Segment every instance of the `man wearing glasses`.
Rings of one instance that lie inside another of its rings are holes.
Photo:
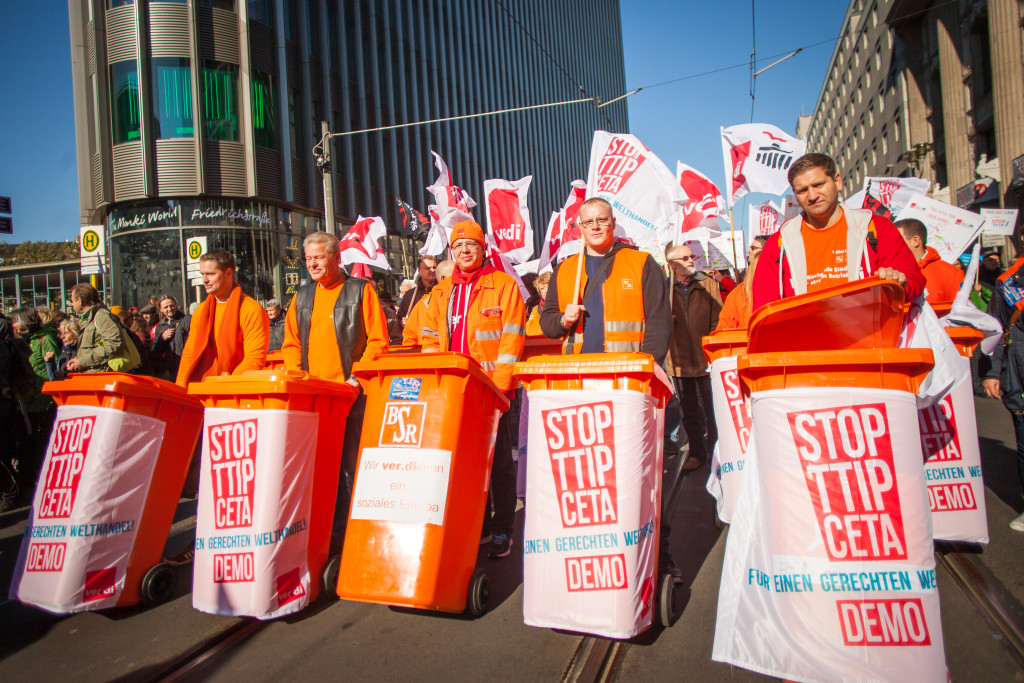
[[[451,351],[467,354],[479,363],[498,388],[511,396],[514,389],[513,364],[520,360],[525,343],[525,305],[514,278],[485,263],[485,243],[483,229],[474,221],[463,221],[454,226],[449,239],[455,267],[450,277],[433,288],[421,331],[423,351]],[[489,558],[504,558],[510,555],[516,503],[516,473],[512,455],[510,410],[499,421],[490,478],[490,496],[494,518],[485,512],[481,544],[490,542]]]
[[[683,470],[690,471],[697,469],[708,461],[709,448],[717,439],[707,361],[703,353],[701,339],[717,328],[722,305],[721,293],[717,282],[696,269],[694,253],[685,245],[677,245],[670,248],[666,253],[673,275],[672,310],[673,334],[665,370],[672,377],[682,414],[682,423],[689,441],[689,456],[683,465]]]
[[[585,248],[554,268],[540,318],[541,329],[548,338],[566,338],[565,353],[638,352],[648,353],[660,364],[664,364],[672,332],[668,293],[665,277],[657,263],[651,256],[614,239],[615,221],[610,203],[601,198],[591,198],[584,202],[579,213]],[[677,581],[683,577],[668,551],[669,525],[664,515],[660,531],[660,573],[671,573]],[[579,259],[583,261],[582,276],[576,291]]]

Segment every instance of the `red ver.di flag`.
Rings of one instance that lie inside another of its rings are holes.
[[[52,612],[64,614],[115,606],[124,587],[126,573],[165,429],[163,420],[107,408],[68,405],[59,407],[34,496],[32,508],[12,580],[10,597]]]
[[[317,413],[293,411],[209,408],[205,409],[200,486],[197,512],[193,592],[193,607],[207,613],[268,619],[299,611],[309,603],[310,575],[308,563],[309,531],[318,419]],[[321,525],[331,520],[317,520]]]
[[[663,261],[662,246],[673,241],[681,221],[682,209],[688,198],[676,178],[660,159],[633,135],[596,131],[593,139],[587,183],[587,197],[603,197],[613,206],[617,229],[622,228],[622,234],[639,247]]]
[[[579,251],[580,247],[582,232],[578,221],[579,211],[586,198],[587,187],[585,182],[581,180],[574,180],[569,195],[561,211],[552,214],[547,233],[539,260],[538,272],[542,272],[549,264],[558,263]]]
[[[477,205],[472,197],[461,188],[453,184],[452,177],[447,165],[441,157],[431,150],[439,175],[432,186],[425,188],[434,196],[435,202],[427,208],[431,219],[431,227],[424,246],[419,253],[425,255],[440,254],[448,245],[448,234],[455,223],[472,218],[468,211]]]
[[[805,388],[758,392],[752,395],[753,447],[758,456],[747,459],[726,548],[712,658],[777,678],[798,681],[869,680],[947,682],[929,511],[914,396],[908,392],[858,388]]]
[[[737,125],[721,129],[729,207],[734,206],[737,201],[749,192],[759,192],[783,196],[789,187],[787,172],[794,161],[805,153],[806,142],[792,137],[776,127],[768,124],[753,123]]]
[[[531,259],[533,255],[533,231],[527,206],[527,196],[532,176],[527,176],[517,181],[512,181],[496,179],[486,180],[484,184],[487,224],[498,251],[506,256],[509,261],[514,264],[522,263]]]
[[[683,208],[683,215],[679,239],[686,241],[686,233],[697,228],[707,228],[712,235],[720,232],[718,218],[728,218],[728,208],[721,193],[711,180],[695,169],[681,162],[677,162],[677,178],[688,199]]]
[[[359,216],[356,222],[340,240],[341,260],[343,265],[362,264],[388,270],[392,269],[379,242],[386,234],[386,227],[382,219],[378,216],[367,218]]]
[[[527,505],[524,532],[524,622],[533,626],[568,629],[613,638],[629,638],[651,625],[657,577],[656,566],[660,510],[663,415],[655,398],[635,391],[594,391],[540,390],[530,391],[527,483]]]

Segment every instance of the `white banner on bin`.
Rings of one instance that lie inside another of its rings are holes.
[[[933,522],[933,535],[935,540],[989,543],[985,498],[972,383],[969,378],[960,382],[936,405],[919,410],[919,423],[923,451],[927,459],[925,466],[925,478]],[[964,365],[969,368],[969,359],[961,358]]]
[[[530,392],[529,460],[524,538],[524,623],[533,626],[568,629],[613,638],[629,638],[651,625],[657,578],[656,566],[660,501],[663,415],[654,398],[634,391],[600,391],[540,390]]]
[[[166,426],[158,419],[107,408],[71,405],[59,407],[34,497],[33,506],[12,581],[11,597],[55,613],[71,613],[115,606],[124,587],[126,573]]]
[[[389,448],[368,448],[361,450],[352,499],[350,519],[443,525],[451,470],[451,451],[431,449]]]
[[[193,607],[207,613],[269,619],[299,611],[308,605],[310,585],[308,561],[309,527],[318,424],[318,413],[311,412],[209,408],[205,410],[193,580]]]
[[[760,392],[753,396],[752,410],[756,457],[748,460],[729,533],[721,585],[712,658],[774,677],[797,681],[866,680],[947,682],[929,512],[914,397],[906,392],[870,389],[812,388]]]
[[[718,435],[712,458],[711,472],[705,489],[716,499],[717,515],[724,524],[730,522],[744,468],[751,436],[751,421],[749,404],[742,394],[736,355],[713,360],[710,369],[713,403]]]

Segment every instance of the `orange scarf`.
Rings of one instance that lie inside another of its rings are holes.
[[[240,310],[244,295],[240,286],[236,282],[227,301],[223,305],[220,339],[216,335],[215,317],[218,304],[214,296],[209,296],[197,309],[192,317],[189,333],[188,342],[194,350],[201,346],[202,350],[192,355],[191,362],[184,375],[187,379],[186,383],[200,381],[206,377],[229,373],[241,362],[245,352],[240,343]]]

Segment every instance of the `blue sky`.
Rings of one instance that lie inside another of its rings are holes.
[[[755,0],[757,32],[752,38],[751,0],[719,0],[710,3],[673,0],[624,0],[621,4],[627,88],[645,87],[629,99],[630,129],[674,171],[676,159],[697,168],[725,189],[719,127],[750,122],[750,73],[746,65],[755,39],[759,68],[774,61],[775,56],[822,42],[757,77],[754,121],[773,124],[792,134],[799,114],[812,112],[847,6],[835,0],[816,3],[812,11],[793,12],[793,5],[776,0]],[[74,239],[78,232],[79,218],[67,2],[60,0],[8,3],[0,27],[0,71],[5,106],[0,107],[0,195],[13,197],[15,234],[0,236],[3,241]],[[654,87],[658,83],[741,64],[736,68]],[[745,221],[742,205],[737,205],[736,222]]]

